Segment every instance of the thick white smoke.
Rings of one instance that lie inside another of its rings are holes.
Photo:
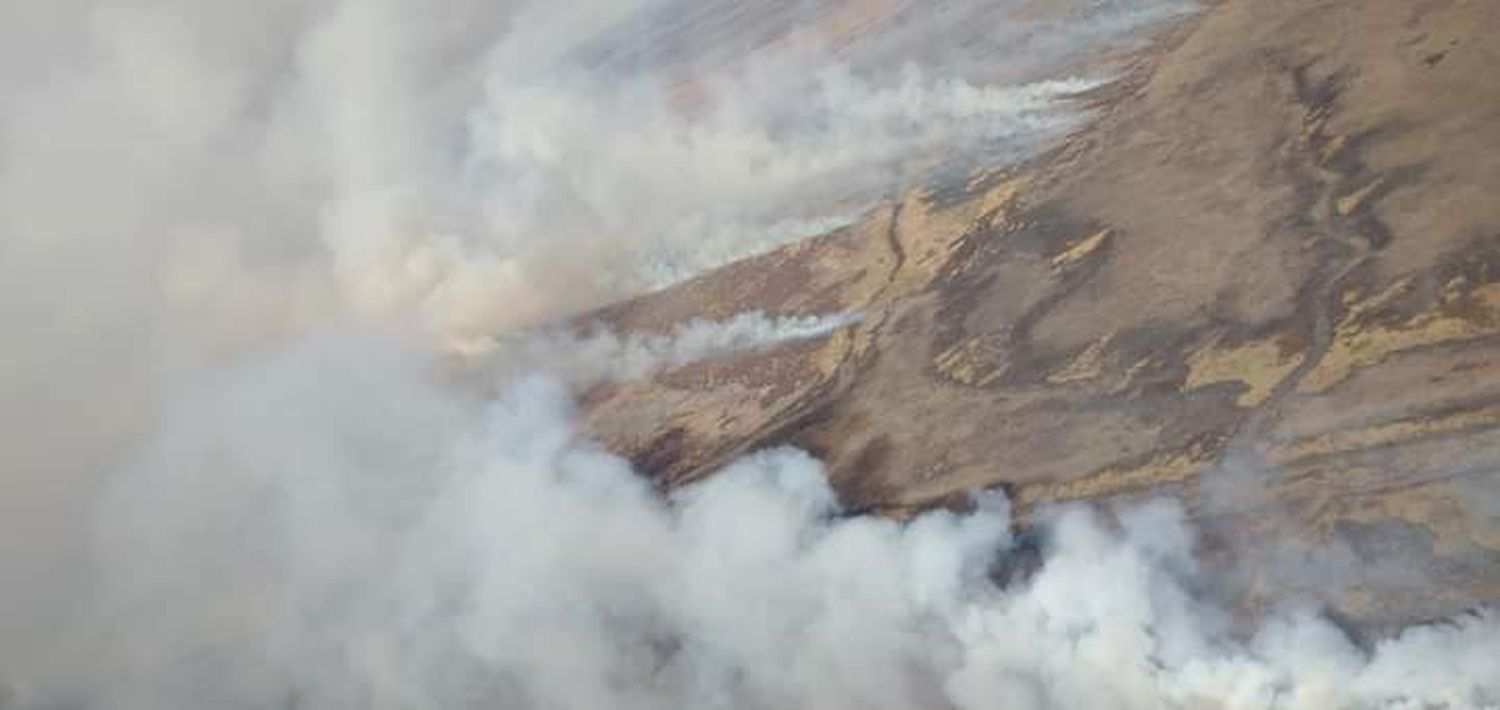
[[[1025,151],[1046,127],[1068,123],[1068,106],[1046,101],[1072,85],[1044,83],[1025,48],[1035,43],[1077,51],[1168,11],[1173,3],[1132,0],[1057,28],[1007,23],[1012,0],[962,0],[871,8],[872,26],[898,28],[859,35],[838,30],[838,3],[705,4],[659,0],[540,2],[345,0],[194,1],[54,0],[43,3],[0,3],[0,369],[0,418],[6,422],[0,464],[0,562],[8,572],[0,591],[0,666],[49,632],[77,589],[90,545],[84,532],[102,480],[151,432],[160,411],[224,367],[291,338],[355,321],[470,346],[784,239],[826,228],[887,188],[926,152],[963,154],[960,148]],[[1011,50],[982,64],[1015,68],[1008,78],[947,70],[955,61],[910,52],[914,39],[938,37],[961,25],[992,27]],[[937,101],[930,125],[909,120],[931,96]],[[891,20],[912,13],[948,24]],[[872,141],[865,161],[855,138]]]
[[[988,579],[995,556],[1028,554],[1010,538],[1003,501],[986,499],[974,515],[933,514],[908,525],[840,517],[816,462],[791,450],[760,453],[665,501],[635,472],[574,430],[565,386],[513,372],[497,399],[456,385],[450,348],[474,345],[828,225],[960,152],[988,161],[1023,155],[1075,120],[1065,98],[1093,83],[1047,69],[1181,7],[1152,0],[1088,2],[1046,24],[1021,19],[1028,3],[1006,0],[875,3],[854,14],[843,3],[539,2],[332,0],[165,2],[58,0],[0,6],[0,441],[0,706],[27,708],[830,708],[1483,707],[1496,703],[1496,618],[1488,613],[1415,630],[1366,652],[1312,614],[1278,616],[1249,642],[1229,635],[1213,605],[1199,599],[1189,532],[1171,508],[1147,507],[1111,522],[1081,509],[1054,512],[1037,575],[1002,589]],[[567,380],[629,376],[783,338],[813,337],[846,320],[774,321],[750,315],[654,338],[625,334],[545,341],[568,352],[520,359]]]
[[[1194,595],[1201,578],[1180,510],[1162,502],[1127,510],[1112,522],[1080,507],[1050,512],[1037,572],[1000,587],[990,575],[997,556],[1026,554],[1012,538],[1004,499],[982,498],[973,514],[934,513],[906,524],[841,516],[817,462],[794,450],[763,451],[664,501],[625,461],[599,450],[573,429],[567,390],[546,379],[522,378],[492,402],[470,399],[433,378],[436,356],[383,336],[321,336],[223,374],[165,413],[148,447],[109,486],[95,538],[98,569],[85,609],[22,660],[14,695],[22,707],[197,708],[958,708],[1481,708],[1500,702],[1500,620],[1490,613],[1411,630],[1366,652],[1313,613],[1278,614],[1250,640],[1231,637],[1224,612]]]

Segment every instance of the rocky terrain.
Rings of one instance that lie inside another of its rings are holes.
[[[755,309],[778,315],[811,315],[853,308],[865,319],[826,338],[675,368],[647,380],[599,385],[585,399],[589,427],[668,488],[700,477],[740,452],[782,444],[804,447],[824,460],[848,509],[894,515],[963,502],[972,489],[1004,488],[1025,515],[1052,502],[1178,495],[1205,528],[1208,557],[1240,572],[1242,603],[1253,608],[1268,589],[1308,591],[1363,628],[1432,618],[1500,597],[1500,202],[1500,4],[1478,0],[1224,0],[1157,32],[1151,47],[1127,58],[1096,58],[1117,68],[1118,81],[1077,99],[1093,106],[1097,119],[1037,159],[977,175],[965,183],[917,189],[872,210],[852,226],[725,267],[675,287],[606,309],[592,317],[624,331],[657,332],[694,317],[724,317]]]

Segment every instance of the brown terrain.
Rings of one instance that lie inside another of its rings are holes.
[[[1089,97],[1098,118],[1037,159],[942,189],[914,191],[844,229],[726,267],[674,288],[607,309],[597,316],[622,330],[657,331],[692,317],[724,317],[748,310],[800,315],[858,308],[867,319],[828,338],[676,369],[646,381],[601,385],[585,401],[590,428],[668,487],[693,480],[745,450],[781,444],[803,446],[827,461],[833,483],[850,509],[895,515],[960,503],[972,489],[1004,487],[1025,519],[1046,503],[1176,495],[1202,524],[1210,557],[1245,572],[1247,605],[1268,585],[1306,585],[1360,627],[1421,620],[1500,598],[1500,73],[1500,4],[1491,0],[1222,0],[1167,29],[1123,67],[1119,82]],[[1318,573],[1340,576],[1339,585],[1324,585]]]

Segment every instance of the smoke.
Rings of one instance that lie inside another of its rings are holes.
[[[1003,27],[1016,2],[975,0],[860,10],[829,1],[747,8],[653,0],[551,4],[454,0],[419,6],[385,0],[279,0],[249,8],[230,2],[140,4],[65,0],[40,11],[7,9],[4,26],[16,28],[10,59],[0,87],[8,101],[0,146],[7,168],[0,190],[0,223],[11,240],[89,242],[88,253],[160,249],[146,263],[157,266],[185,249],[212,251],[223,270],[252,269],[273,282],[291,278],[283,269],[312,269],[317,301],[368,314],[417,313],[444,337],[474,341],[664,283],[839,223],[869,203],[944,168],[953,170],[1026,154],[1077,121],[1068,97],[1097,84],[1099,77],[1056,77],[1009,85],[950,69],[951,61],[886,50],[887,36],[938,44],[917,19],[928,13]],[[1167,2],[1108,3],[1067,29],[1099,42],[1166,11]],[[1062,28],[1035,27],[1006,46],[1004,64],[1031,68],[1027,46],[1062,42]],[[756,43],[728,56],[703,37],[727,19],[726,35],[755,27]],[[841,30],[840,12],[872,26]],[[57,35],[55,43],[23,35],[31,27]],[[654,57],[655,46],[681,49]],[[882,22],[902,29],[882,35]]]
[[[629,466],[576,432],[565,383],[620,377],[850,326],[855,316],[691,323],[668,335],[560,334],[548,322],[837,223],[900,187],[979,163],[1024,157],[1080,119],[1069,98],[1101,80],[1052,71],[1079,54],[1119,45],[1127,31],[1182,10],[1181,2],[1089,2],[1046,21],[1025,19],[1030,3],[990,0],[882,4],[619,1],[571,3],[270,0],[262,3],[59,1],[0,5],[0,136],[0,486],[0,706],[27,708],[822,708],[1495,706],[1497,619],[1486,611],[1360,649],[1312,612],[1278,614],[1249,640],[1231,634],[1207,596],[1180,513],[1158,505],[1107,518],[1081,508],[1051,512],[1039,572],[1003,587],[990,578],[991,563],[1027,549],[1011,539],[1004,501],[987,496],[973,515],[932,514],[907,524],[841,516],[816,461],[792,450],[757,453],[664,500]],[[494,398],[453,378],[453,347],[500,342],[504,387]]]
[[[309,333],[343,328],[388,329],[471,347],[767,246],[830,227],[941,156],[1035,148],[1030,141],[1074,119],[1063,93],[1081,83],[1039,73],[1026,48],[1061,31],[1008,23],[1015,1],[977,0],[856,8],[845,22],[837,3],[706,4],[644,0],[551,3],[456,0],[418,4],[381,0],[162,1],[57,0],[40,4],[0,3],[0,330],[0,412],[6,424],[0,461],[1,564],[0,633],[19,649],[50,633],[91,552],[84,531],[101,484],[150,435],[160,411],[222,369]],[[1009,67],[1010,77],[968,75],[948,57],[917,56],[908,47],[943,35],[965,18],[969,27],[992,27],[1008,48],[982,64]],[[1087,42],[1119,39],[1118,20],[1159,16],[1163,4],[1142,0],[1105,6]],[[929,124],[911,120],[929,99],[943,102]]]
[[[731,354],[752,351],[779,344],[819,338],[861,322],[859,313],[848,312],[819,316],[794,316],[772,317],[755,310],[724,320],[693,319],[663,334],[621,334],[605,329],[581,333],[565,327],[509,334],[475,355],[491,375],[503,380],[506,374],[541,370],[581,388],[602,381],[638,379],[662,370]]]
[[[22,707],[201,708],[495,707],[536,708],[1161,708],[1493,707],[1500,698],[1500,619],[1488,613],[1415,629],[1364,651],[1311,612],[1277,614],[1249,640],[1228,633],[1227,614],[1196,593],[1202,581],[1182,512],[1165,502],[1129,509],[1110,519],[1078,506],[1049,512],[1038,571],[1000,587],[989,573],[998,555],[1019,554],[1003,498],[983,497],[972,514],[932,513],[908,523],[841,517],[818,462],[795,450],[771,450],[742,459],[706,481],[662,499],[626,462],[597,448],[575,430],[567,391],[552,379],[523,377],[492,402],[468,398],[433,377],[438,355],[381,335],[319,336],[227,372],[166,413],[141,455],[108,487],[96,532],[99,566],[86,613],[58,628],[64,646],[26,656],[14,693]]]

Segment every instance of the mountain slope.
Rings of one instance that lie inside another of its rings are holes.
[[[1083,99],[1097,104],[1099,119],[1041,158],[955,186],[915,192],[875,210],[851,227],[713,272],[673,289],[609,308],[597,317],[622,330],[653,331],[694,316],[724,316],[751,309],[801,314],[858,308],[866,320],[829,338],[677,369],[647,381],[600,386],[586,401],[590,427],[669,486],[693,479],[739,451],[783,443],[806,447],[828,462],[835,485],[850,508],[896,513],[958,502],[974,488],[1004,486],[1025,511],[1048,502],[1173,493],[1189,501],[1224,560],[1252,577],[1248,602],[1266,585],[1321,590],[1328,565],[1349,565],[1333,602],[1352,618],[1370,625],[1434,616],[1500,595],[1500,296],[1500,97],[1489,68],[1500,62],[1500,5],[1459,0],[1224,0],[1161,36],[1114,85]]]

